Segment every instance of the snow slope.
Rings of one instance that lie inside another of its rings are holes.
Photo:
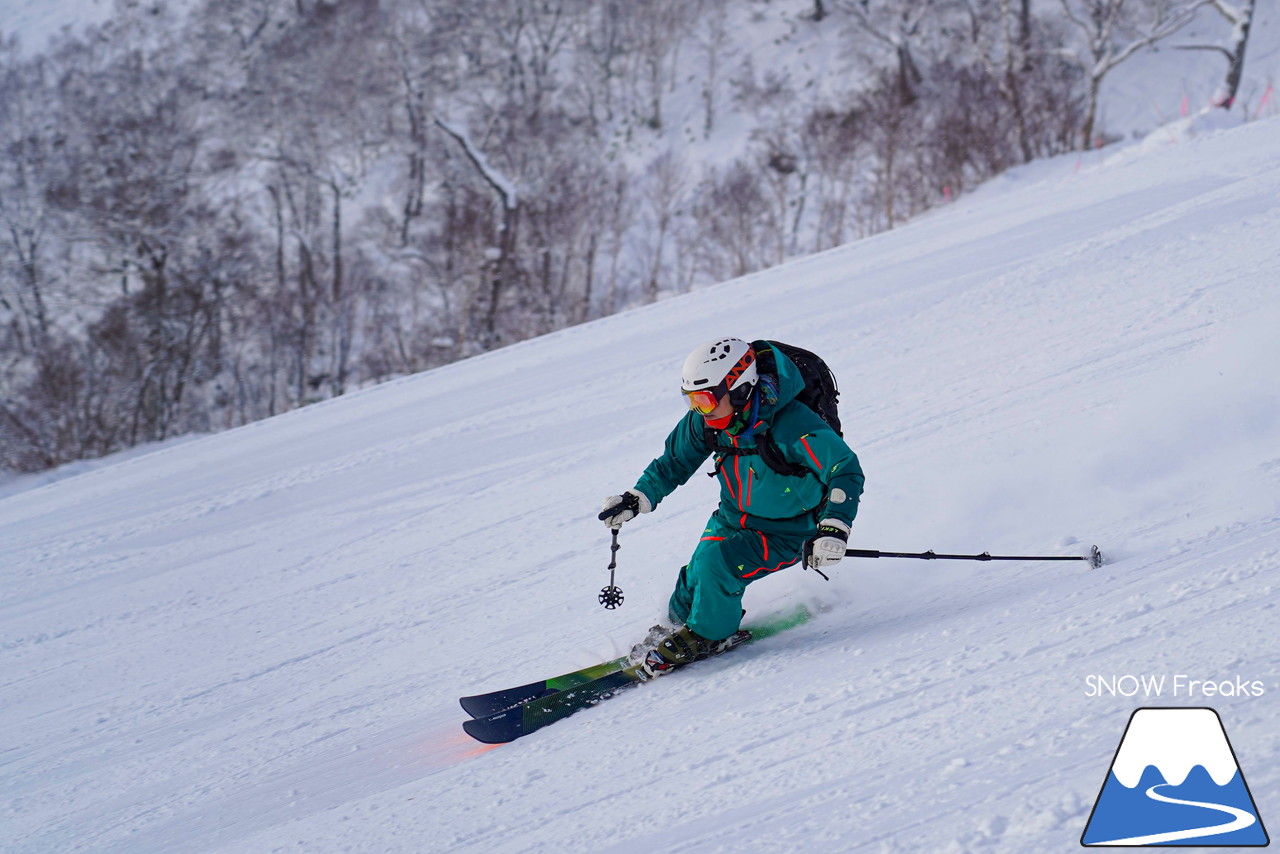
[[[65,30],[78,33],[86,27],[106,20],[113,10],[114,0],[0,0],[0,36],[7,38],[17,36],[25,53],[34,54],[44,50],[51,38]]]
[[[222,434],[142,455],[0,500],[0,835],[6,852],[535,851],[1064,851],[1075,847],[1131,711],[1142,705],[1213,705],[1221,714],[1264,821],[1280,822],[1280,659],[1275,602],[1280,553],[1280,121],[1268,120],[1076,170],[1028,170],[902,229],[775,269]],[[633,692],[514,744],[489,749],[462,735],[456,696],[552,674],[618,653],[654,621],[714,499],[715,485],[701,476],[622,533],[618,576],[627,604],[607,613],[594,600],[607,578],[608,537],[593,516],[602,496],[630,485],[681,413],[675,375],[694,343],[724,333],[789,340],[825,354],[842,380],[844,424],[869,478],[853,545],[880,549],[1083,553],[1096,541],[1112,560],[1107,566],[844,561],[829,582],[793,569],[752,585],[744,606],[755,615],[803,601],[821,612],[810,624]],[[1088,696],[1088,676],[1170,675],[1162,697]],[[1171,695],[1173,677],[1262,682],[1262,696]]]

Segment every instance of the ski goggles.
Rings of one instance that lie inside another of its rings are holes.
[[[754,389],[752,385],[742,385],[732,390],[728,388],[728,379],[720,383],[713,389],[704,389],[691,391],[682,389],[690,409],[704,416],[710,413],[718,406],[721,399],[727,394],[735,409],[740,409],[747,404]]]
[[[716,390],[705,389],[692,391],[682,390],[690,409],[700,414],[705,415],[713,411],[718,405],[723,392],[716,394],[721,389],[718,386]]]

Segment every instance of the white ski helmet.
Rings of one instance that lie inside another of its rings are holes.
[[[735,392],[732,396],[736,409],[744,405],[758,379],[758,374],[754,350],[749,343],[737,338],[721,338],[700,345],[691,352],[683,365],[681,387],[692,408],[703,413],[709,412],[726,393]]]

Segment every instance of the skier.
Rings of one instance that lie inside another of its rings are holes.
[[[667,609],[673,628],[656,626],[631,657],[652,678],[677,666],[721,652],[733,646],[743,614],[741,598],[748,584],[800,562],[818,571],[841,560],[865,481],[858,459],[834,428],[797,398],[806,384],[799,366],[769,342],[723,338],[697,347],[683,364],[681,388],[690,409],[667,437],[663,454],[651,462],[633,488],[605,499],[599,518],[615,530],[638,515],[650,512],[714,454],[721,499],[690,559],[680,572]]]

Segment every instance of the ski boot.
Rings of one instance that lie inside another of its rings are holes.
[[[641,664],[649,653],[678,628],[670,625],[659,624],[651,627],[644,638],[632,647],[627,657],[628,666],[635,666]]]
[[[649,646],[637,668],[637,675],[646,680],[665,674],[679,666],[718,655],[751,639],[751,633],[742,629],[724,640],[712,641],[702,637],[686,626],[666,631],[655,643]],[[655,626],[650,635],[663,627]]]

